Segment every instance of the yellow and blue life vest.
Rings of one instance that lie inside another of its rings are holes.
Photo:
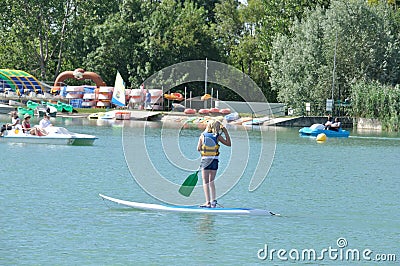
[[[219,154],[219,149],[220,145],[218,143],[218,134],[209,133],[207,132],[203,132],[204,140],[203,139],[203,144],[201,148],[201,155],[204,156],[218,156]]]

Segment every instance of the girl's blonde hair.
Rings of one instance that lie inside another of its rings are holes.
[[[205,131],[209,133],[218,134],[219,132],[223,127],[222,123],[220,121],[212,119],[211,119],[207,121],[207,125]]]

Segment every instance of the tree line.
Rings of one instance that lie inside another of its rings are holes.
[[[151,75],[165,67],[185,61],[207,59],[230,64],[251,77],[261,89],[270,102],[281,101],[301,113],[305,102],[320,102],[332,97],[337,100],[352,97],[356,98],[354,92],[361,82],[383,86],[398,87],[400,76],[400,16],[398,0],[289,0],[285,1],[273,0],[119,0],[112,1],[54,0],[29,0],[25,1],[3,0],[0,9],[0,63],[2,68],[12,68],[24,70],[44,81],[53,81],[60,72],[80,67],[97,73],[109,84],[113,84],[117,69],[132,88],[136,88]],[[229,100],[239,100],[237,95],[224,88],[220,88],[220,97]],[[195,94],[201,94],[203,84],[192,84]]]
[[[304,113],[305,101],[321,106],[320,114],[326,104],[320,104],[329,99],[342,102],[347,98],[351,103],[351,108],[347,111],[350,116],[376,118],[382,121],[383,127],[392,130],[399,130],[400,104],[399,84],[400,80],[400,13],[396,6],[390,3],[381,1],[355,1],[332,1],[328,9],[318,7],[313,10],[307,10],[302,21],[296,20],[290,28],[291,34],[278,34],[274,41],[271,64],[271,88],[277,91],[278,100],[286,103],[296,109],[300,113]]]
[[[138,87],[143,80],[163,68],[183,61],[208,59],[233,65],[251,77],[262,89],[270,101],[276,101],[276,94],[271,88],[269,78],[270,72],[268,63],[271,57],[273,36],[277,33],[289,33],[289,28],[295,18],[301,19],[305,9],[313,9],[318,6],[328,7],[330,3],[326,0],[310,1],[303,0],[275,1],[249,0],[244,4],[236,0],[118,0],[114,1],[50,0],[29,0],[25,1],[3,0],[0,11],[0,60],[2,67],[26,70],[44,81],[52,81],[62,71],[75,69],[79,67],[96,72],[109,84],[113,83],[117,69],[131,87]],[[235,95],[225,95],[229,98]]]

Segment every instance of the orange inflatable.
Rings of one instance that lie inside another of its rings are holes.
[[[169,100],[182,101],[184,98],[181,93],[172,93],[170,94],[164,94],[164,98]]]
[[[96,85],[98,87],[102,86],[106,86],[106,84],[98,74],[93,72],[86,71],[80,68],[77,69],[73,71],[66,71],[59,74],[55,81],[52,91],[56,91],[60,89],[60,85],[62,84],[64,80],[69,79],[71,78],[80,80],[85,79],[89,79],[93,81]]]

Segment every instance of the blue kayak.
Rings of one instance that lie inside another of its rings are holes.
[[[316,137],[318,134],[323,133],[328,137],[349,137],[350,133],[350,132],[341,128],[338,129],[338,131],[334,130],[326,130],[324,129],[324,125],[320,124],[314,124],[310,127],[304,127],[299,130],[300,135],[303,136],[311,136]]]
[[[239,115],[237,112],[233,112],[235,113],[231,113],[224,116],[226,117],[224,117],[227,122],[235,121],[235,120],[239,119],[240,116]]]

